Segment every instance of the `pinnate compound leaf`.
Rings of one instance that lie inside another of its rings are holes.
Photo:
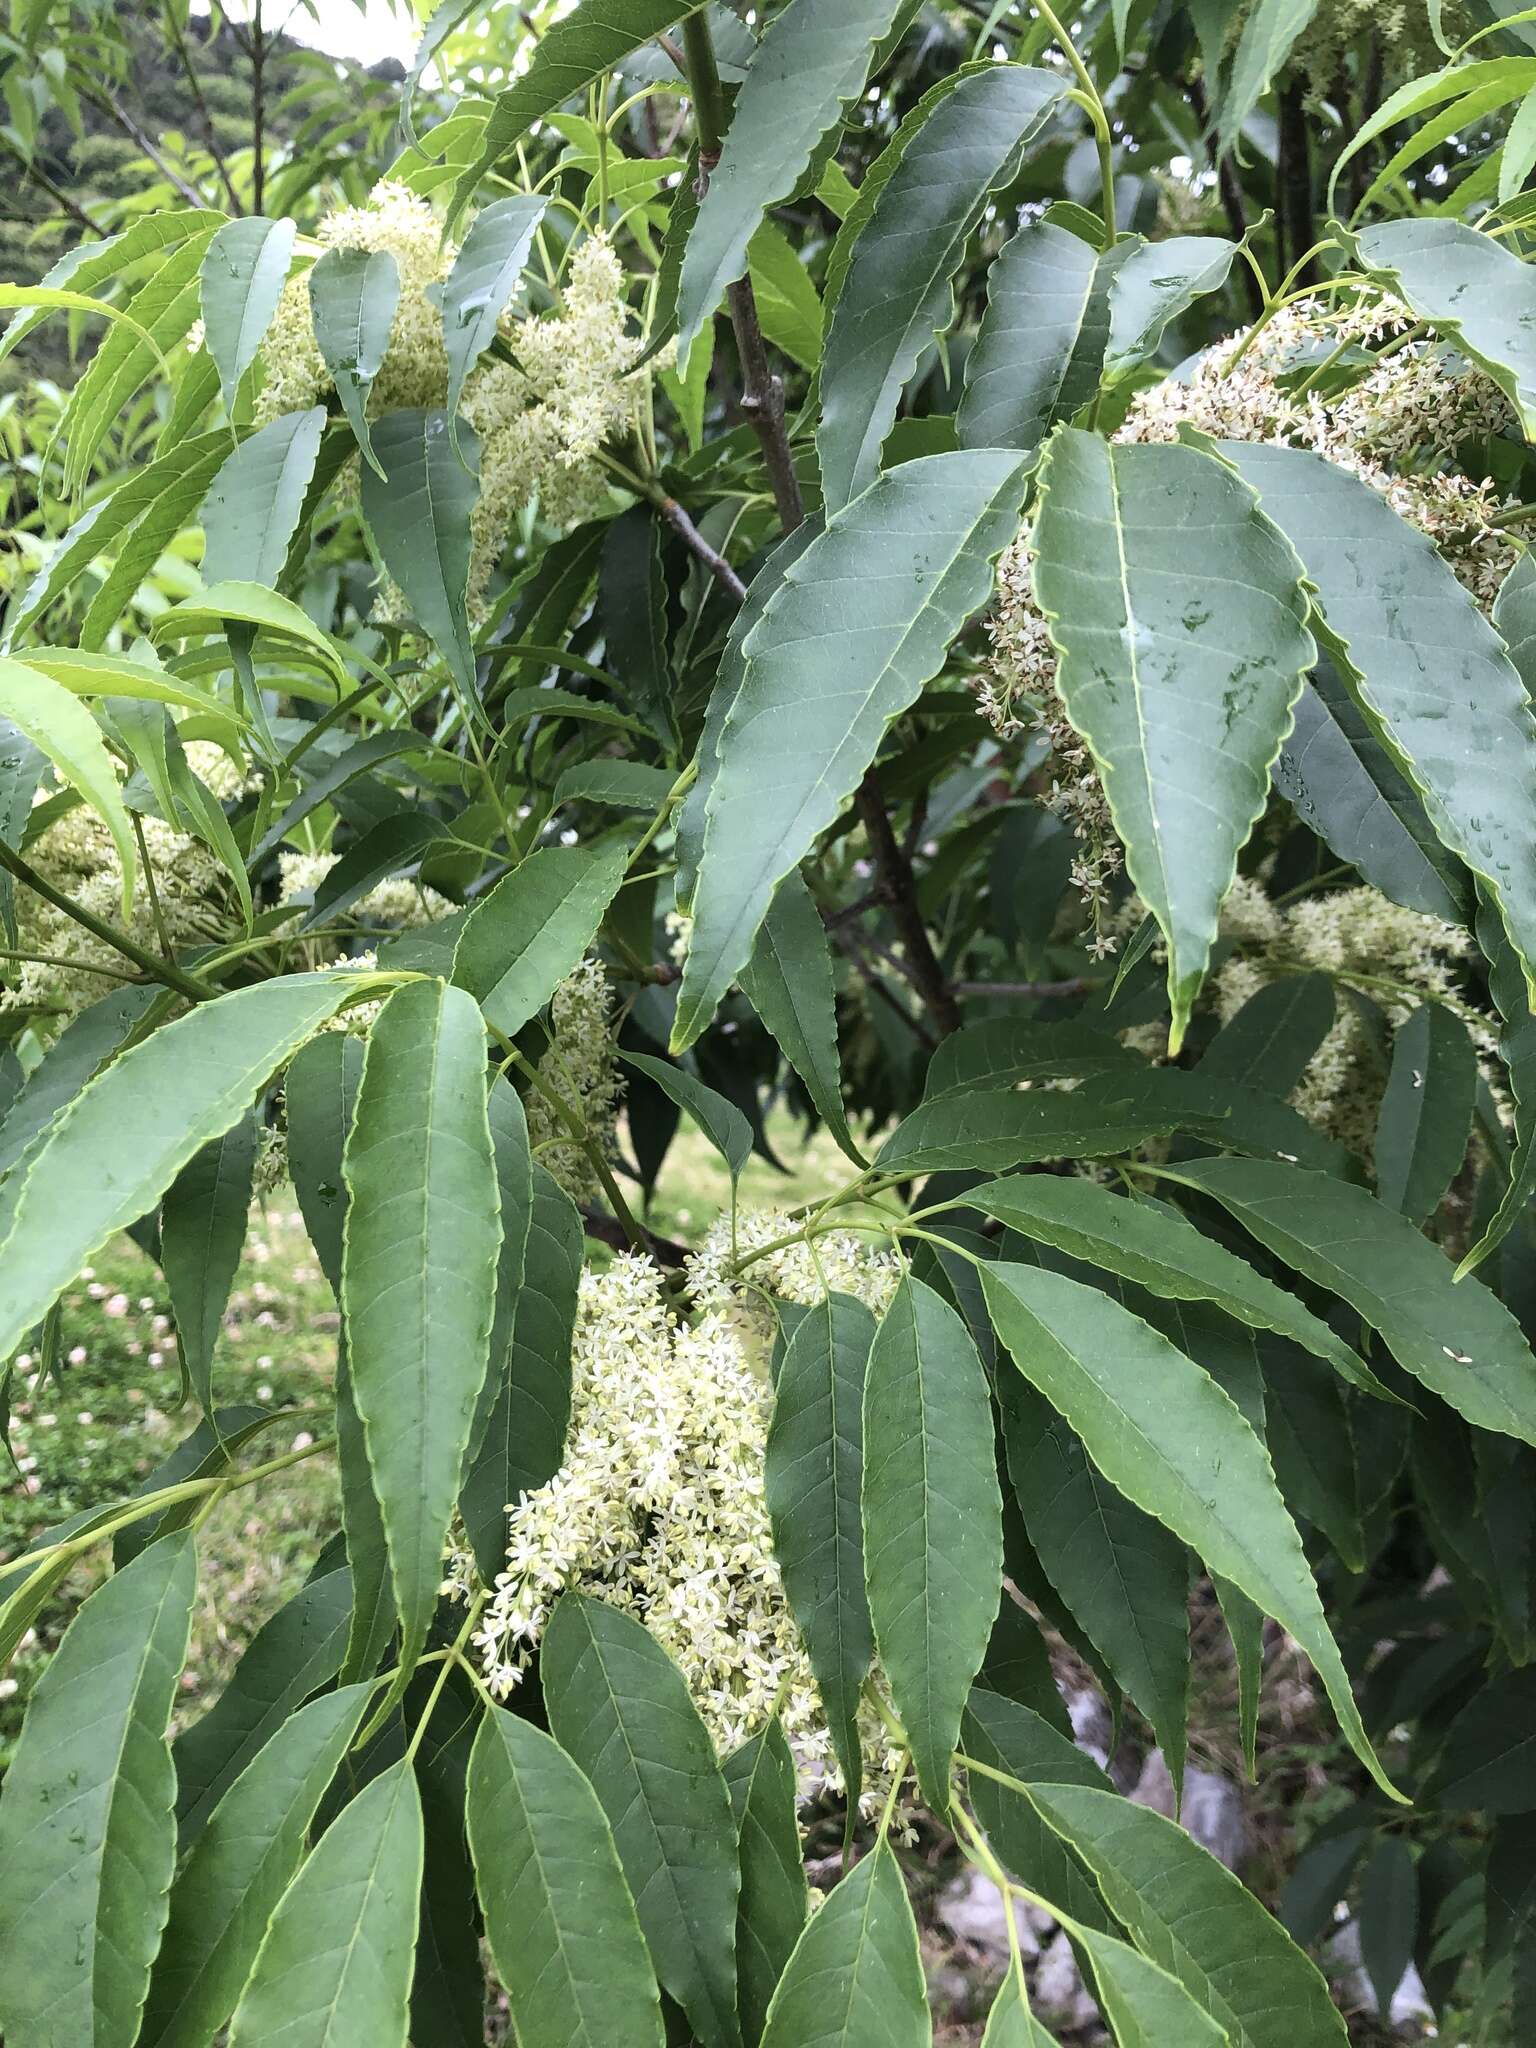
[[[985,1371],[969,1331],[957,1313],[929,1286],[905,1279],[881,1321],[869,1354],[863,1401],[862,1507],[868,1599],[879,1655],[927,1802],[938,1813],[948,1812],[951,1761],[970,1688],[981,1665],[998,1607],[1002,1569],[1001,1504],[996,1483],[992,1416]]]
[[[983,1283],[998,1335],[1025,1376],[1077,1432],[1094,1463],[1116,1488],[1194,1547],[1212,1572],[1230,1581],[1291,1632],[1314,1664],[1352,1748],[1388,1795],[1397,1798],[1365,1734],[1340,1654],[1327,1625],[1297,1532],[1279,1493],[1266,1450],[1224,1390],[1167,1340],[1107,1296],[1056,1273],[1001,1262],[984,1270]]]
[[[75,695],[36,666],[0,656],[0,713],[46,755],[62,778],[75,788],[108,826],[122,871],[125,914],[131,904],[137,860],[135,838],[119,789],[116,770],[95,719]]]
[[[200,1148],[235,1125],[267,1078],[357,992],[361,979],[341,971],[266,981],[206,1003],[160,1029],[105,1068],[55,1117],[31,1153],[0,1261],[0,1355],[9,1355],[84,1265],[114,1234],[142,1217]]]
[[[186,1649],[197,1576],[193,1537],[184,1530],[151,1545],[86,1600],[41,1674],[0,1799],[0,2024],[13,2048],[133,2048],[165,1917],[175,1861],[174,1780],[166,1730]]]
[[[724,1159],[734,1185],[751,1155],[753,1129],[744,1113],[721,1095],[672,1062],[628,1051],[622,1054],[624,1061],[645,1075],[690,1116],[710,1145]]]
[[[629,851],[621,844],[598,848],[541,848],[530,854],[475,905],[461,932],[453,962],[453,982],[474,996],[489,1024],[512,1037],[539,1011],[585,955],[624,876]]]
[[[374,451],[366,409],[372,386],[383,365],[401,293],[400,275],[394,257],[387,251],[348,247],[328,248],[309,273],[308,288],[314,337],[366,463],[385,479],[389,473]]]
[[[560,1745],[530,1723],[493,1706],[482,1722],[471,1757],[466,1801],[469,1834],[488,1939],[521,2048],[661,2048],[663,2028],[655,1977],[609,1825],[592,1787]]]
[[[1041,127],[1065,90],[1060,76],[1014,63],[979,66],[934,104],[922,126],[912,136],[853,248],[848,274],[830,317],[822,363],[823,410],[817,441],[826,506],[835,514],[872,483],[878,473],[880,449],[894,420],[901,392],[935,334],[953,323],[953,277],[990,191],[1005,178],[1023,143]]]
[[[160,1217],[161,1263],[169,1290],[183,1367],[204,1413],[212,1412],[212,1371],[214,1351],[244,1244],[262,1124],[253,1111],[203,1147],[172,1183],[162,1201]]]
[[[515,194],[492,202],[477,212],[441,291],[440,303],[449,370],[446,410],[455,424],[459,399],[468,374],[495,337],[500,319],[513,298],[548,201],[543,195]]]
[[[993,561],[1011,536],[1023,490],[1023,465],[1013,454],[975,451],[915,460],[880,478],[793,561],[742,645],[746,668],[719,735],[693,910],[695,919],[679,1002],[672,1050],[681,1052],[699,1036],[730,984],[750,960],[754,939],[776,891],[857,788],[889,723],[910,705],[940,666],[954,633],[991,591]]]
[[[765,1499],[787,1600],[802,1635],[827,1716],[834,1748],[853,1797],[862,1776],[856,1720],[860,1691],[873,1654],[874,1640],[866,1589],[862,1519],[863,1398],[876,1323],[868,1308],[850,1296],[832,1293],[800,1315],[780,1362],[765,1455]]]
[[[1374,1151],[1378,1195],[1382,1201],[1420,1226],[1433,1214],[1465,1159],[1472,1123],[1478,1079],[1476,1056],[1465,1025],[1441,1004],[1422,1004],[1394,1033],[1391,1069],[1379,1112]]]
[[[1207,1300],[1248,1327],[1277,1331],[1333,1365],[1343,1379],[1357,1384],[1364,1368],[1351,1349],[1297,1299],[1203,1233],[1178,1211],[1160,1202],[1124,1199],[1092,1181],[1022,1174],[972,1190],[966,1200],[1011,1229],[1144,1287],[1162,1300]]]
[[[232,411],[240,379],[255,360],[274,314],[287,276],[297,231],[292,219],[273,220],[255,215],[227,222],[214,233],[203,256],[200,273],[201,307],[207,348],[217,367],[225,409]]]
[[[686,363],[694,338],[710,318],[728,286],[747,272],[749,244],[767,213],[794,192],[817,147],[862,91],[876,44],[896,19],[902,0],[798,0],[796,5],[771,18],[736,98],[722,152],[688,237],[678,290],[678,354]]]
[[[1536,727],[1521,680],[1500,639],[1429,539],[1405,521],[1373,487],[1306,450],[1226,442],[1219,451],[1247,480],[1299,555],[1322,608],[1324,634],[1372,728],[1418,793],[1440,840],[1489,886],[1530,985],[1536,988]]]
[[[1171,1820],[1112,1792],[1075,1785],[1041,1785],[1031,1795],[1046,1818],[1083,1857],[1141,1951],[1174,1975],[1226,2030],[1232,2048],[1289,2048],[1299,2038],[1319,2045],[1347,2040],[1346,2029],[1320,1972],[1240,1881]]]
[[[479,1012],[465,992],[435,981],[417,981],[390,996],[370,1030],[344,1168],[348,1195],[342,1285],[351,1381],[383,1522],[409,1667],[425,1639],[441,1583],[443,1542],[458,1492],[475,1409],[487,1373],[500,1241],[499,1194],[486,1105],[484,1034]]]
[[[660,1984],[682,2007],[703,2048],[736,2048],[742,2039],[736,2010],[735,1935],[739,1877],[729,1799],[710,1741],[680,1672],[638,1620],[600,1601],[569,1591],[560,1598],[541,1644],[541,1681],[552,1734],[589,1780],[608,1819]]]
[[[738,2004],[746,2048],[757,2048],[771,1998],[809,1915],[810,1907],[797,1812],[797,1775],[795,1761],[777,1717],[728,1756],[722,1766],[735,1817],[741,1885],[737,1924]]]
[[[411,409],[388,412],[373,427],[372,448],[378,467],[364,466],[362,480],[362,512],[384,566],[403,592],[417,621],[442,657],[460,690],[474,691],[474,658],[467,607],[472,542],[471,519],[478,496],[479,437],[463,422],[453,431],[446,411]]]
[[[1206,452],[1185,444],[1117,446],[1085,431],[1060,429],[1040,461],[1041,503],[1033,534],[1035,587],[1059,658],[1058,685],[1068,716],[1093,750],[1132,880],[1167,938],[1172,1050],[1180,1044],[1215,941],[1220,906],[1235,876],[1237,856],[1263,809],[1274,761],[1288,732],[1303,676],[1316,659],[1296,554],[1260,508],[1256,493]]]
[[[227,1790],[194,1845],[171,1894],[169,1918],[152,1979],[143,2032],[143,2048],[204,2048],[233,2011],[272,1913],[304,1856],[309,1827],[358,1727],[369,1696],[368,1687],[355,1686],[323,1695],[287,1718]]]
[[[771,2002],[761,2048],[905,2048],[927,2048],[932,2036],[916,1927],[900,1868],[884,1840],[837,1884],[821,1909],[807,1923]]]
[[[782,1053],[804,1084],[813,1106],[842,1151],[858,1166],[866,1164],[849,1129],[843,1101],[832,962],[826,933],[808,887],[798,872],[792,872],[781,882],[758,934],[749,965],[741,971],[740,986]]]
[[[268,2048],[279,2041],[290,2048],[343,2048],[343,2044],[367,2043],[369,2048],[406,2048],[423,1856],[422,1812],[412,1765],[404,1761],[391,1765],[341,1811],[293,1879],[274,1913],[230,2027],[230,2048]]]
[[[318,458],[327,416],[323,406],[280,416],[243,441],[218,469],[201,510],[204,533],[203,579],[209,585],[236,578],[274,587],[284,568]]]
[[[1213,1198],[1264,1246],[1305,1278],[1345,1299],[1381,1337],[1397,1362],[1477,1426],[1536,1443],[1536,1362],[1517,1321],[1491,1291],[1473,1278],[1457,1283],[1444,1253],[1400,1215],[1358,1187],[1281,1162],[1230,1158],[1185,1162],[1177,1170],[1181,1180]]]

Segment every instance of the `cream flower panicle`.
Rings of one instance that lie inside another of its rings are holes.
[[[538,1063],[540,1075],[581,1118],[589,1141],[605,1155],[612,1151],[625,1087],[616,1056],[612,1025],[614,993],[602,960],[589,956],[558,986],[550,1005],[551,1044]],[[544,1094],[533,1088],[526,1099],[529,1134],[536,1158],[578,1205],[595,1198],[601,1181],[590,1153],[576,1141],[565,1118]]]

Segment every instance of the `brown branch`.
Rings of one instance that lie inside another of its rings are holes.
[[[178,173],[132,116],[110,92],[98,88],[87,92],[86,97],[112,117],[125,133],[187,202],[195,208],[202,209],[205,203],[204,198]]]
[[[205,97],[199,75],[194,65],[178,16],[179,9],[174,5],[165,10],[165,24],[201,118],[206,144],[228,199],[231,213],[237,216],[242,211],[224,155],[217,139],[213,118]]]
[[[1310,140],[1303,87],[1297,82],[1285,87],[1280,94],[1276,170],[1277,209],[1284,235],[1285,253],[1281,266],[1282,276],[1308,254],[1316,240]],[[1318,272],[1315,259],[1309,260],[1294,281],[1299,287],[1316,283]]]
[[[262,19],[262,0],[253,0],[251,11],[251,52],[253,104],[252,129],[252,191],[253,213],[260,214],[263,210],[265,191],[264,147],[265,143],[265,76],[266,42]]]
[[[681,504],[659,487],[646,489],[645,495],[692,553],[738,603],[746,599],[747,587],[726,558],[708,542]]]
[[[35,160],[27,158],[18,146],[7,138],[0,138],[34,181],[82,228],[99,238],[103,236],[103,231],[90,217],[68,192],[58,185]]]
[[[616,1218],[585,1204],[581,1210],[584,1234],[617,1250],[627,1252],[633,1250],[631,1239]],[[647,1231],[647,1238],[651,1253],[659,1265],[676,1270],[683,1269],[688,1255],[685,1247],[673,1240]]]
[[[915,875],[897,842],[873,766],[867,770],[855,801],[871,848],[883,896],[904,945],[913,983],[941,1031],[946,1034],[960,1027],[960,1010],[930,941],[917,900]]]
[[[821,916],[832,943],[851,963],[868,989],[883,1000],[926,1049],[932,1051],[939,1041],[909,1009],[871,963],[858,931],[841,923],[837,916],[822,907]]]

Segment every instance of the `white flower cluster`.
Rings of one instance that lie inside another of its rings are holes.
[[[560,528],[594,515],[607,502],[608,484],[596,458],[604,439],[626,427],[645,394],[644,380],[630,377],[643,343],[629,331],[622,269],[608,237],[598,232],[574,247],[555,311],[542,318],[503,317],[502,329],[517,364],[487,357],[470,372],[460,400],[460,413],[481,438],[480,494],[473,518],[474,545],[470,573],[470,610],[478,615],[513,520],[535,500],[546,522]],[[399,182],[383,181],[364,206],[334,211],[320,225],[317,238],[326,247],[387,252],[398,267],[400,295],[386,355],[367,402],[370,417],[398,408],[442,406],[446,401],[448,365],[435,289],[447,278],[457,254],[430,205]],[[322,401],[334,386],[315,342],[307,273],[288,282],[262,349],[266,375],[257,408],[257,424]]]
[[[704,1309],[731,1316],[748,1342],[771,1343],[776,1324],[775,1299],[808,1306],[823,1300],[828,1292],[846,1294],[863,1303],[878,1317],[884,1314],[900,1282],[900,1267],[893,1254],[847,1231],[817,1236],[814,1249],[799,1237],[799,1227],[786,1212],[772,1209],[737,1214],[734,1235],[730,1215],[719,1216],[687,1263],[690,1295]]]
[[[550,1005],[551,1044],[539,1063],[540,1074],[580,1116],[589,1139],[605,1154],[612,1151],[624,1089],[612,1035],[613,991],[604,965],[596,956],[585,959],[556,990]],[[566,1121],[536,1088],[525,1098],[529,1132],[535,1156],[577,1204],[591,1200],[599,1190],[599,1178],[590,1154],[574,1138]]]
[[[1308,448],[1378,490],[1402,517],[1429,537],[1482,607],[1489,608],[1518,548],[1493,522],[1499,505],[1491,482],[1473,482],[1457,465],[1462,453],[1509,425],[1509,404],[1489,378],[1432,338],[1407,338],[1412,316],[1396,301],[1375,293],[1345,308],[1315,297],[1286,308],[1249,340],[1233,336],[1206,350],[1186,369],[1134,397],[1117,442],[1172,442],[1186,424],[1212,437]],[[980,706],[1003,737],[1031,725],[1043,725],[1052,746],[1054,778],[1046,806],[1070,824],[1080,845],[1071,878],[1092,913],[1096,957],[1114,951],[1106,894],[1123,860],[1106,799],[1089,752],[1071,725],[1055,684],[1057,659],[1034,595],[1030,526],[1025,526],[1000,562],[991,669],[978,691]],[[1341,362],[1373,344],[1381,349],[1370,368],[1344,385],[1302,390],[1307,371],[1338,350]]]
[[[768,1347],[728,1310],[705,1308],[691,1324],[669,1309],[661,1271],[641,1257],[626,1254],[582,1276],[572,1354],[573,1404],[564,1462],[555,1479],[511,1505],[507,1561],[475,1639],[491,1689],[503,1697],[521,1681],[561,1591],[575,1586],[637,1616],[677,1664],[720,1754],[735,1748],[777,1712],[804,1771],[837,1782],[830,1739],[807,1658],[783,1593],[764,1497],[764,1455],[772,1398],[767,1369]],[[863,1796],[873,1807],[901,1760],[889,1749],[877,1714],[860,1715],[865,1754],[877,1767]],[[463,1583],[464,1565],[458,1560],[450,1583]]]
[[[64,814],[27,848],[27,859],[40,876],[85,911],[125,932],[143,948],[158,954],[165,939],[174,950],[227,936],[232,924],[221,867],[205,845],[151,816],[140,818],[149,875],[141,867],[128,918],[122,912],[122,867],[109,830],[96,812],[82,802]],[[7,981],[0,993],[0,1007],[31,1012],[38,1033],[50,1039],[83,1009],[122,984],[123,974],[134,972],[120,952],[22,884],[15,900],[19,952],[47,957],[8,963]],[[41,790],[35,802],[48,800]]]
[[[1363,1013],[1346,991],[1353,990],[1377,1003],[1394,1031],[1423,1000],[1438,1001],[1461,1019],[1490,1072],[1495,1068],[1496,1034],[1488,1018],[1465,1001],[1458,990],[1458,966],[1473,951],[1470,937],[1455,925],[1404,908],[1365,886],[1320,895],[1281,909],[1271,902],[1258,881],[1239,877],[1223,909],[1221,935],[1233,949],[1212,980],[1212,995],[1220,1019],[1225,1023],[1260,989],[1280,976],[1313,970],[1328,974],[1337,987],[1335,1020],[1290,1099],[1302,1115],[1369,1161],[1387,1068]]]
[[[418,929],[453,913],[454,904],[433,890],[407,878],[394,877],[379,883],[349,906],[347,916],[360,926]],[[339,856],[331,853],[312,854],[286,850],[279,853],[280,907],[302,907],[336,864]]]

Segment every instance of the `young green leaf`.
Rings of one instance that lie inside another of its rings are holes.
[[[964,447],[1013,447],[1033,456],[1053,425],[1070,420],[1097,392],[1109,330],[1109,286],[1121,257],[1117,251],[1102,257],[1082,238],[1049,221],[1024,225],[1005,246],[988,272],[986,309],[965,364],[964,388],[955,423]]]
[[[528,855],[473,908],[463,928],[454,957],[453,981],[476,999],[488,1023],[506,1036],[515,1036],[548,1001],[561,981],[580,963],[623,879],[629,852],[621,843],[597,848],[541,848]]]
[[[834,1292],[800,1316],[780,1361],[765,1454],[764,1491],[785,1593],[805,1643],[851,1798],[856,1798],[861,1772],[856,1719],[860,1691],[873,1655],[874,1641],[866,1590],[862,1520],[863,1396],[876,1323],[868,1309],[852,1297]]]
[[[416,981],[391,995],[371,1028],[343,1170],[348,1193],[342,1283],[352,1385],[383,1520],[408,1669],[423,1644],[441,1585],[443,1541],[457,1496],[478,1397],[487,1374],[500,1242],[499,1195],[486,1108],[484,1031],[471,998],[440,982]]]
[[[1369,1857],[1361,1877],[1358,1911],[1361,1957],[1380,2012],[1390,2014],[1394,1998],[1413,1956],[1418,1932],[1419,1910],[1418,1864],[1408,1843],[1401,1836],[1385,1836]]]
[[[735,1931],[739,1877],[729,1800],[710,1740],[676,1667],[638,1620],[600,1601],[569,1591],[560,1598],[541,1643],[541,1679],[551,1732],[592,1785],[610,1824],[660,1984],[681,2005],[703,2048],[738,2048],[741,2039],[735,1992]]]
[[[742,645],[746,668],[720,733],[693,909],[695,917],[671,1049],[681,1052],[699,1036],[732,981],[750,960],[754,938],[777,889],[858,786],[890,721],[909,706],[940,665],[955,629],[984,600],[991,586],[993,561],[1010,536],[1023,487],[1023,464],[1010,454],[969,452],[917,460],[878,480],[793,561]],[[836,694],[824,688],[829,666],[841,677]]]
[[[225,409],[232,412],[239,382],[258,354],[277,307],[292,259],[296,230],[293,219],[270,220],[257,214],[227,222],[214,233],[202,258],[199,281],[206,348],[217,366]]]
[[[752,1129],[746,1115],[733,1104],[672,1062],[625,1050],[622,1056],[625,1062],[647,1076],[694,1121],[708,1142],[726,1163],[734,1186],[750,1156],[752,1148]]]
[[[458,404],[468,374],[495,337],[500,319],[516,292],[539,224],[549,201],[542,195],[516,194],[488,203],[476,214],[439,296],[449,371],[446,409],[456,435]]]
[[[1243,25],[1217,112],[1222,151],[1233,149],[1247,120],[1282,71],[1295,44],[1318,9],[1321,0],[1256,0]]]
[[[322,406],[272,419],[223,461],[202,504],[201,519],[204,531],[203,578],[208,585],[239,578],[274,587],[282,573],[316,465],[327,416]]]
[[[142,2036],[143,2048],[204,2048],[232,2014],[272,1913],[303,1858],[309,1827],[358,1727],[370,1691],[355,1686],[323,1695],[287,1718],[229,1788],[196,1841],[171,1893],[168,1923],[152,1977]]]
[[[341,1811],[293,1879],[273,1914],[230,2028],[230,2048],[264,2048],[279,2041],[297,2048],[329,2048],[344,2042],[368,2043],[370,2048],[406,2048],[423,1854],[422,1812],[411,1762],[391,1764]]]
[[[198,1006],[115,1060],[81,1090],[55,1118],[32,1151],[0,1262],[0,1353],[7,1357],[89,1259],[112,1235],[144,1215],[201,1146],[235,1125],[263,1083],[313,1032],[357,993],[359,978],[341,972],[294,976],[261,983]]]
[[[758,2048],[771,1998],[809,1915],[810,1908],[797,1813],[797,1778],[795,1762],[779,1721],[775,1719],[726,1758],[722,1766],[735,1818],[741,1885],[737,1922],[738,2004],[746,2048]]]
[[[1259,506],[1258,496],[1202,450],[1181,444],[1118,446],[1084,431],[1060,429],[1040,462],[1041,503],[1033,533],[1036,590],[1059,658],[1058,684],[1068,716],[1094,752],[1131,878],[1167,938],[1172,1051],[1181,1043],[1214,944],[1220,908],[1234,877],[1238,854],[1264,807],[1273,763],[1286,736],[1303,676],[1315,658],[1298,558]]]
[[[995,1477],[992,1414],[984,1368],[964,1321],[932,1289],[908,1277],[885,1313],[870,1349],[863,1398],[862,1508],[868,1601],[880,1660],[928,1803],[938,1814],[948,1811],[950,1770],[966,1700],[982,1661],[997,1610],[1002,1570],[1001,1505]]]
[[[288,659],[302,661],[319,669],[342,691],[350,690],[353,680],[341,650],[310,618],[300,606],[255,582],[236,580],[211,585],[201,595],[170,607],[153,622],[150,637],[153,641],[211,635],[226,637],[231,624],[254,628],[257,633],[271,635]]]
[[[827,936],[810,891],[798,872],[792,872],[780,883],[757,937],[749,964],[739,974],[742,990],[806,1090],[816,1111],[841,1149],[858,1167],[866,1163],[850,1132],[844,1103],[837,1034],[834,976]]]
[[[161,1258],[176,1324],[181,1360],[203,1412],[213,1411],[212,1374],[214,1351],[244,1243],[262,1124],[254,1113],[248,1113],[227,1131],[209,1142],[178,1175],[162,1199],[160,1219]]]
[[[492,1706],[481,1723],[470,1762],[467,1796],[468,1829],[488,1939],[522,2048],[661,2048],[663,2027],[656,1982],[612,1833],[593,1789],[566,1751],[531,1723]]]
[[[927,2048],[931,2038],[925,1981],[913,1915],[900,1869],[883,1839],[839,1882],[823,1906],[806,1924],[770,2005],[761,2048],[866,2048]]]
[[[1193,1546],[1213,1572],[1231,1581],[1294,1635],[1318,1671],[1350,1745],[1388,1796],[1397,1797],[1365,1734],[1341,1657],[1329,1629],[1295,1528],[1278,1492],[1266,1451],[1224,1390],[1165,1339],[1104,1294],[1055,1273],[1000,1262],[985,1269],[983,1283],[997,1332],[1019,1368],[1080,1435],[1089,1455],[1111,1484]]]
[[[1177,1978],[1224,2029],[1232,2048],[1287,2048],[1300,2037],[1310,2044],[1344,2043],[1348,2033],[1321,1974],[1244,1885],[1172,1820],[1112,1792],[1075,1785],[1041,1785],[1030,1794],[1047,1820],[1082,1856],[1141,1951]]]
[[[734,104],[730,127],[687,240],[678,293],[678,355],[685,364],[694,340],[716,309],[728,286],[747,273],[749,244],[767,213],[794,192],[821,142],[861,93],[875,48],[899,13],[902,0],[799,0],[797,5],[771,18]]]
[[[1536,729],[1522,683],[1499,638],[1428,538],[1406,522],[1372,486],[1306,450],[1227,442],[1220,451],[1259,493],[1268,512],[1299,553],[1324,615],[1326,636],[1369,722],[1417,791],[1441,841],[1489,886],[1531,986],[1536,986]]]
[[[1465,1160],[1472,1124],[1478,1076],[1476,1056],[1465,1025],[1438,1002],[1422,1004],[1395,1032],[1390,1073],[1379,1111],[1374,1151],[1378,1193],[1382,1201],[1420,1226],[1433,1214]]]
[[[40,1676],[0,1798],[0,2024],[13,2048],[131,2048],[136,2039],[175,1864],[174,1781],[166,1730],[187,1645],[196,1580],[196,1555],[190,1531],[155,1542],[86,1600]]]
[[[131,905],[137,862],[135,842],[113,763],[95,719],[74,694],[34,666],[0,656],[0,713],[48,757],[61,777],[77,789],[108,826],[122,870],[122,898],[125,916]]]
[[[1065,89],[1056,74],[1014,64],[980,66],[934,105],[922,127],[912,137],[855,245],[845,284],[830,317],[822,365],[823,407],[817,442],[826,508],[836,514],[876,479],[882,445],[895,417],[900,394],[935,332],[948,328],[953,318],[953,278],[989,194],[1008,175],[1021,147],[1043,126]]]
[[[400,299],[401,283],[395,259],[388,251],[339,246],[325,251],[309,274],[308,288],[315,341],[333,381],[366,464],[383,480],[390,475],[373,448],[366,409],[373,384],[383,364]]]
[[[1341,1296],[1378,1332],[1397,1362],[1475,1424],[1536,1444],[1536,1362],[1517,1321],[1490,1290],[1472,1278],[1457,1284],[1443,1252],[1400,1215],[1357,1187],[1280,1162],[1230,1158],[1185,1162],[1178,1176],[1224,1206],[1251,1235],[1305,1278]]]
[[[414,615],[462,691],[474,692],[474,657],[467,605],[472,540],[471,519],[478,496],[479,441],[472,428],[462,424],[453,437],[448,414],[440,410],[403,410],[386,413],[374,427],[372,445],[376,463],[363,468],[362,512],[384,567],[404,593]]]

